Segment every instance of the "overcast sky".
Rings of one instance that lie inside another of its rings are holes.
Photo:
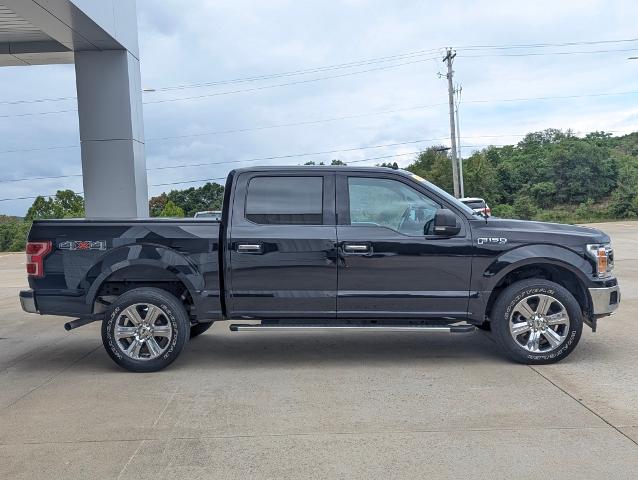
[[[222,177],[233,167],[262,164],[296,164],[340,158],[345,162],[413,152],[430,144],[450,144],[446,81],[436,75],[443,70],[443,46],[458,47],[454,78],[463,88],[460,117],[465,156],[482,144],[516,143],[525,132],[554,127],[584,133],[597,129],[621,133],[638,130],[638,94],[608,95],[525,101],[502,101],[509,99],[601,94],[638,91],[638,60],[626,60],[638,54],[638,42],[631,42],[530,49],[461,49],[468,46],[578,42],[637,38],[638,1],[497,1],[267,0],[137,0],[143,87],[156,89],[283,73],[419,52],[427,52],[387,61],[256,81],[145,93],[144,102],[197,96],[297,82],[291,85],[185,100],[144,105],[148,168],[257,158],[356,148],[429,139],[420,143],[287,159],[149,171],[149,185],[178,181]],[[76,109],[75,100],[20,105],[0,105],[0,180],[81,173],[77,112],[22,115]],[[74,65],[0,68],[0,101],[75,96]],[[0,183],[0,199],[51,193],[63,188],[82,191],[81,177]],[[0,213],[23,215],[33,200],[0,202]],[[337,118],[350,118],[286,127],[256,128]],[[406,154],[389,160],[406,166],[413,157]],[[631,51],[577,54],[571,52],[635,49]],[[149,186],[150,196],[172,187]],[[570,54],[511,56],[517,54],[552,52]],[[211,132],[247,129],[243,132],[207,134]],[[181,135],[185,138],[165,140],[157,138]],[[204,182],[175,186],[181,189]]]

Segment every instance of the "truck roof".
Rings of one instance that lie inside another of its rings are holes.
[[[246,167],[233,170],[234,173],[271,171],[275,172],[296,171],[334,171],[359,172],[382,173],[395,172],[404,175],[409,173],[404,170],[385,167],[355,167],[339,165],[301,165],[297,166],[268,166]]]

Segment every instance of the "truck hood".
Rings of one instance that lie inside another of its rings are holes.
[[[581,247],[588,244],[601,243],[606,243],[610,241],[609,236],[598,229],[574,225],[522,220],[504,219],[491,217],[486,220],[480,220],[473,222],[473,237],[490,236],[507,238],[509,242],[524,243],[541,243],[575,247]]]

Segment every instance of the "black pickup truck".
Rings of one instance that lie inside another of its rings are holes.
[[[508,357],[527,364],[553,363],[566,357],[578,344],[584,323],[595,329],[598,318],[612,314],[621,301],[618,283],[612,272],[614,257],[609,237],[598,230],[576,226],[482,217],[436,186],[409,172],[384,168],[338,167],[267,167],[233,170],[227,178],[221,222],[209,219],[47,220],[33,222],[26,250],[30,289],[19,293],[25,312],[77,317],[64,326],[68,329],[101,320],[104,347],[116,363],[132,371],[158,371],[177,358],[188,339],[207,330],[214,322],[224,320],[260,320],[229,325],[231,331],[295,331],[340,330],[425,332],[430,331],[467,332],[478,328],[489,330]]]

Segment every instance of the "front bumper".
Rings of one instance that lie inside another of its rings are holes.
[[[589,293],[592,300],[592,315],[596,317],[610,315],[617,309],[620,303],[620,290],[618,285],[601,288],[589,288]]]
[[[21,292],[19,294],[21,306],[23,310],[28,313],[39,313],[36,306],[34,291],[30,290],[19,291]]]

